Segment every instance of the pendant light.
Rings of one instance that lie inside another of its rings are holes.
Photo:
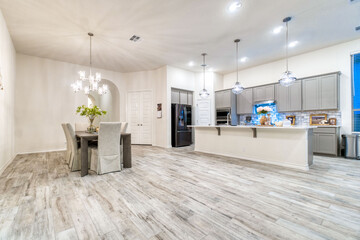
[[[203,88],[200,92],[199,94],[201,98],[205,99],[205,98],[209,97],[210,94],[209,93],[206,89],[205,86],[205,77],[206,73],[205,75],[206,66],[207,66],[205,62],[205,57],[207,54],[205,53],[200,54],[203,56],[203,64],[201,65],[203,68]]]
[[[241,94],[239,93],[243,92],[244,88],[243,87],[240,83],[238,79],[238,61],[239,63],[238,54],[238,44],[240,41],[240,39],[235,39],[234,41],[236,45],[236,80],[237,80],[232,90],[233,93],[236,94]]]
[[[290,17],[288,17],[282,20],[284,21],[282,22],[286,23],[286,71],[283,73],[279,82],[282,86],[287,87],[291,86],[297,79],[294,74],[290,71],[288,69],[288,50],[289,46],[288,27],[289,20],[290,22],[292,18]]]

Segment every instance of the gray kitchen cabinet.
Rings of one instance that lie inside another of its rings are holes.
[[[187,93],[186,91],[180,91],[180,104],[188,104],[188,100]]]
[[[313,152],[315,153],[333,155],[338,155],[339,139],[339,129],[336,127],[318,127],[320,128],[315,128],[313,131]]]
[[[334,73],[325,75],[309,78],[302,80],[303,84],[302,96],[303,106],[303,110],[307,111],[316,110],[334,110],[339,108],[339,92],[338,94],[339,88],[339,73]]]
[[[189,105],[193,105],[193,93],[192,92],[188,92],[187,95],[187,104]]]
[[[215,105],[216,109],[223,108],[231,108],[232,104],[232,103],[236,97],[235,96],[232,92],[231,89],[227,89],[229,90],[223,90],[215,92]]]
[[[302,82],[298,81],[292,85],[288,87],[285,87],[279,84],[275,84],[275,98],[278,112],[302,111],[301,110],[301,94],[302,88],[301,83]]]
[[[177,90],[172,90],[171,93],[171,103],[176,104],[180,104],[180,92]]]
[[[253,88],[253,101],[254,103],[263,101],[274,100],[275,96],[274,97],[275,92],[274,88],[274,84],[270,84],[272,85],[267,85]]]
[[[171,89],[171,103],[174,104],[179,104],[192,105],[193,103],[193,93],[189,91],[177,89],[172,88],[174,89]]]
[[[237,95],[237,114],[252,114],[253,110],[253,99],[252,101],[253,95],[253,89],[251,88],[247,89],[246,89],[241,93]]]

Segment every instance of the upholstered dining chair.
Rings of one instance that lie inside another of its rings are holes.
[[[75,123],[75,131],[86,131],[89,125],[90,124],[85,122],[81,122],[79,123]]]
[[[101,174],[118,171],[121,171],[122,169],[120,145],[121,133],[121,123],[113,122],[114,123],[109,122],[105,123],[100,123],[98,142],[98,148],[91,147],[91,170],[95,171],[97,174]]]
[[[70,166],[71,171],[76,171],[81,170],[81,149],[78,145],[73,127],[72,128],[71,124],[67,123],[66,126],[69,133],[71,145],[71,155],[69,163],[69,168]],[[91,150],[89,147],[88,157],[89,165],[88,163],[89,167],[91,164],[90,159],[91,161]]]
[[[67,147],[66,152],[65,159],[67,164],[69,164],[71,156],[72,149],[71,144],[71,140],[70,135],[68,131],[68,129],[66,125],[66,123],[63,123],[61,124],[65,135]]]
[[[128,123],[126,122],[121,122],[121,133],[126,133],[127,127],[128,127]]]

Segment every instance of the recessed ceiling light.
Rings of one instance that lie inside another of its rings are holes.
[[[246,57],[244,57],[239,60],[243,63],[247,61],[249,59]]]
[[[292,48],[298,45],[299,42],[298,41],[294,41],[290,43],[289,42],[289,47]]]
[[[282,31],[283,27],[284,26],[279,26],[275,28],[274,28],[273,32],[274,34],[278,34]]]
[[[230,12],[234,12],[235,11],[239,8],[240,8],[242,4],[241,5],[240,1],[235,1],[231,3],[228,9],[229,9]]]
[[[188,66],[192,67],[193,65],[194,67],[194,62],[192,61],[191,60],[188,64]]]

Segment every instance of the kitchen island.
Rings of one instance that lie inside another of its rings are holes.
[[[195,130],[195,151],[200,152],[219,155],[253,161],[306,170],[308,170],[313,161],[312,136],[314,126],[270,127],[272,126],[229,126],[225,125],[217,126],[192,126]]]

